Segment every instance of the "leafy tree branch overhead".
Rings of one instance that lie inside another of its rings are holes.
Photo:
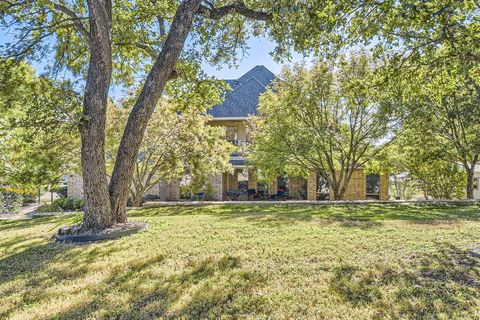
[[[277,59],[288,58],[292,50],[308,53],[331,54],[346,46],[366,45],[379,56],[392,52],[402,65],[405,59],[418,65],[423,57],[431,56],[438,46],[444,46],[447,56],[478,62],[478,4],[474,1],[461,2],[442,0],[423,3],[412,3],[405,1],[364,1],[352,4],[348,1],[298,1],[285,0],[233,1],[223,0],[213,1],[197,0],[169,1],[147,0],[42,0],[38,1],[6,0],[0,4],[0,27],[11,35],[12,41],[1,48],[2,58],[25,58],[41,60],[53,55],[55,69],[64,68],[85,79],[82,119],[80,125],[82,164],[86,202],[83,229],[102,229],[116,223],[126,221],[125,206],[134,172],[136,158],[146,129],[168,82],[173,81],[181,74],[181,60],[194,65],[206,60],[215,64],[236,62],[237,55],[247,49],[246,42],[250,36],[265,35],[277,44],[273,54]],[[143,79],[137,99],[130,112],[118,150],[111,180],[107,184],[105,158],[105,126],[109,89],[112,81],[132,85],[136,79]]]
[[[51,44],[44,39],[53,37],[57,64],[68,68],[75,74],[82,74],[86,77],[83,113],[80,125],[82,141],[82,163],[86,201],[84,229],[100,229],[117,222],[125,222],[125,206],[133,174],[135,159],[148,122],[167,82],[172,79],[177,63],[183,52],[195,61],[195,49],[198,43],[205,44],[216,38],[218,43],[228,42],[217,32],[231,26],[237,28],[240,20],[253,14],[260,20],[265,20],[265,16],[241,3],[225,6],[209,3],[201,7],[202,0],[181,2],[147,1],[57,1],[8,1],[1,6],[3,28],[14,30],[18,41],[3,48],[6,57],[26,57],[41,58],[39,53],[46,52]],[[106,179],[104,148],[105,142],[104,133],[109,85],[112,79],[129,83],[138,72],[147,72],[147,77],[128,119],[120,145],[109,188]],[[231,56],[232,52],[219,45],[217,52],[207,55],[215,58]],[[201,21],[194,22],[195,18],[213,20],[218,22],[206,27]],[[184,52],[185,42],[191,30],[193,34],[189,46]],[[247,34],[243,34],[241,42],[238,34],[234,42],[243,46]],[[234,15],[233,22],[225,23],[223,17]],[[88,30],[88,39],[83,37]],[[158,51],[157,55],[153,54],[154,50]]]

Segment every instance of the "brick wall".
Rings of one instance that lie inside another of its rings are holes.
[[[366,176],[364,173],[363,169],[357,169],[352,172],[352,175],[346,189],[344,196],[344,200],[366,200]]]
[[[180,200],[180,179],[175,179],[169,182],[168,181],[167,192],[167,201],[176,201]]]
[[[214,196],[213,196],[215,200],[220,201],[223,199],[224,188],[223,187],[223,179],[227,174],[225,173],[223,174],[219,174],[211,176],[207,178],[207,183],[211,184],[214,191]]]
[[[366,176],[364,173],[363,169],[355,169],[352,173],[352,175],[345,191],[344,196],[342,200],[366,200]],[[333,193],[331,190],[329,194],[331,200],[334,200]]]
[[[238,188],[238,176],[239,170],[234,170],[234,173],[228,175],[228,190],[237,190]]]
[[[257,169],[248,169],[248,189],[253,189],[257,190]]]
[[[84,199],[83,184],[83,180],[81,176],[73,174],[75,175],[69,175],[67,182],[67,197],[74,199]],[[147,191],[145,195],[155,195],[160,197],[160,200],[165,201],[169,197],[168,190],[168,186],[166,182],[163,181],[158,184],[153,186],[150,190]],[[177,184],[170,186],[170,196],[174,198],[177,196],[176,193]],[[178,200],[180,195],[179,186],[179,179],[178,182]]]

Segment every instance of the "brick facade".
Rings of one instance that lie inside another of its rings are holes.
[[[355,169],[352,173],[351,177],[344,194],[343,200],[366,200],[366,176],[363,169]],[[331,198],[333,199],[333,194]]]
[[[181,180],[177,179],[173,181],[168,183],[165,181],[163,181],[153,187],[144,194],[158,196],[161,201],[178,201],[180,198],[180,181]],[[83,178],[79,175],[69,175],[67,182],[67,197],[74,199],[84,199],[83,184]]]
[[[180,200],[180,179],[174,179],[168,183],[167,190],[167,201],[176,201]]]
[[[360,168],[353,171],[351,178],[347,187],[344,195],[343,200],[367,200],[366,189],[366,175],[363,169]],[[389,200],[389,174],[380,174],[380,185],[379,200]],[[333,192],[330,192],[330,199],[333,200]]]
[[[238,175],[239,171],[240,170],[236,169],[233,174],[229,175],[228,188],[228,190],[237,190],[238,188]]]
[[[218,174],[207,178],[207,183],[210,183],[212,187],[214,192],[213,196],[214,200],[219,201],[223,200],[224,198],[224,194],[223,196],[224,191],[223,184],[224,177],[226,177],[227,173],[223,173],[225,174]],[[225,196],[226,198],[226,193]]]

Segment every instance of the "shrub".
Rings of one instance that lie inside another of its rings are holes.
[[[68,193],[67,186],[63,186],[58,188],[54,190],[51,190],[56,193],[62,198],[66,198],[68,197]]]
[[[50,204],[45,204],[37,208],[36,212],[48,212],[69,211],[75,211],[82,210],[85,204],[84,200],[77,200],[69,198],[60,198],[55,200]]]
[[[204,192],[205,196],[205,200],[210,201],[215,199],[215,191],[212,184],[209,182],[205,185]]]
[[[161,199],[161,197],[157,195],[147,194],[149,195],[145,195],[142,199],[142,203],[150,201],[160,201]]]
[[[11,192],[1,192],[0,195],[0,214],[6,214],[19,213],[24,202],[24,199],[22,195],[17,193]]]

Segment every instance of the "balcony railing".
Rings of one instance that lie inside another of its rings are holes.
[[[246,147],[250,142],[250,141],[231,139],[227,139],[227,141],[231,143],[235,146]]]
[[[248,152],[248,146],[250,142],[251,141],[239,140],[232,140],[228,139],[226,140],[235,146],[238,147],[237,149],[231,156],[236,155],[240,156]]]

